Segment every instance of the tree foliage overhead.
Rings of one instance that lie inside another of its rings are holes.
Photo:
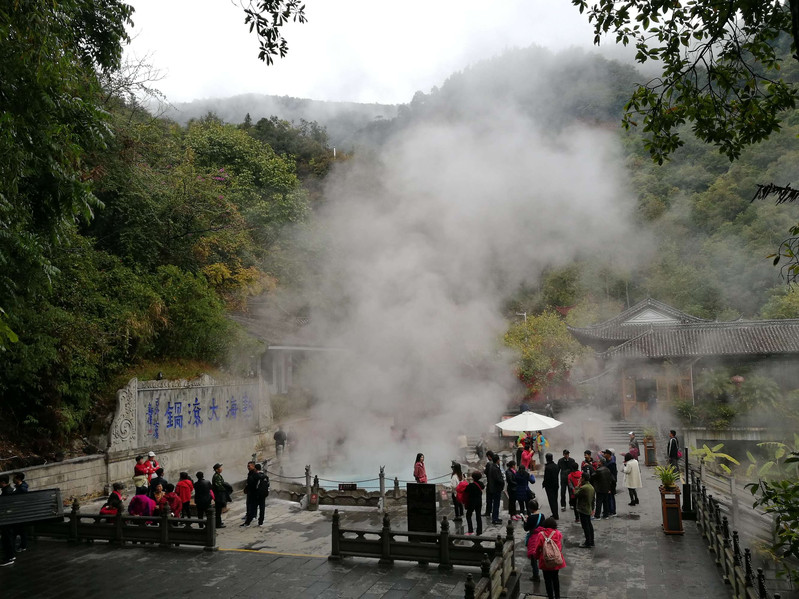
[[[53,243],[66,225],[78,217],[89,217],[99,205],[90,188],[92,173],[85,170],[84,163],[87,153],[104,147],[110,136],[104,112],[94,99],[99,86],[96,73],[117,69],[121,55],[121,44],[127,37],[125,26],[130,23],[131,7],[117,0],[65,0],[50,3],[33,0],[17,0],[0,5],[0,187],[0,309],[10,312],[20,292],[42,284],[42,275],[53,276],[54,269],[50,261]],[[0,350],[14,336],[0,320]]]
[[[307,20],[305,14],[305,4],[297,0],[242,0],[240,4],[243,8],[245,13],[245,24],[249,25],[250,32],[255,30],[260,46],[258,58],[268,64],[272,64],[275,56],[285,57],[288,51],[287,41],[281,32],[281,28],[289,22],[305,23]]]
[[[799,1],[791,0],[790,8],[777,1],[748,0],[673,2],[650,0],[601,1],[571,0],[582,12],[586,11],[595,31],[594,43],[599,44],[603,35],[612,35],[617,43],[634,45],[638,62],[656,61],[662,72],[660,76],[637,88],[625,107],[623,122],[626,127],[635,126],[638,118],[643,117],[643,130],[647,137],[647,147],[653,159],[660,163],[684,142],[680,127],[688,122],[698,138],[716,147],[731,160],[738,158],[743,148],[767,138],[780,128],[781,112],[796,105],[797,91],[792,82],[784,79],[780,73],[779,40],[796,33],[791,12],[799,11]]]

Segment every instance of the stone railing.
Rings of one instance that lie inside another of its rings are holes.
[[[742,550],[738,530],[730,530],[728,516],[724,513],[732,508],[723,504],[711,494],[707,493],[707,488],[695,471],[690,471],[691,489],[698,528],[707,542],[710,550],[715,556],[724,581],[731,586],[732,596],[736,599],[772,599],[766,587],[766,577],[763,568],[752,568],[752,551],[747,547]],[[773,593],[773,599],[780,599],[780,593]]]
[[[378,564],[391,564],[396,560],[424,563],[436,562],[440,571],[451,571],[454,565],[481,567],[482,578],[475,584],[470,573],[467,578],[466,598],[505,597],[512,599],[518,597],[520,577],[515,568],[513,525],[508,523],[505,540],[499,535],[495,538],[450,534],[447,517],[442,518],[439,533],[391,530],[389,514],[383,516],[383,525],[380,530],[345,528],[341,527],[339,511],[334,510],[332,525],[332,545],[329,560],[338,561],[345,557],[368,557],[378,559]]]
[[[161,547],[170,547],[182,545],[202,546],[207,552],[217,550],[216,541],[215,513],[213,506],[207,510],[205,519],[175,518],[165,514],[161,516],[127,516],[120,513],[114,516],[108,516],[97,514],[80,514],[80,504],[75,501],[70,512],[63,521],[38,523],[34,525],[34,532],[36,536],[59,538],[74,542],[103,540],[122,545],[129,542],[157,544]]]

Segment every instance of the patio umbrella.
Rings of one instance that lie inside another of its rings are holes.
[[[563,424],[561,421],[530,411],[526,411],[496,424],[496,426],[503,430],[517,432],[543,430],[554,428]]]

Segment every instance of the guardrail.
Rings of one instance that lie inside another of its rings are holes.
[[[451,571],[455,565],[481,567],[482,578],[476,584],[470,573],[467,577],[465,598],[470,599],[505,597],[512,599],[518,597],[520,577],[515,567],[513,528],[511,523],[507,525],[505,540],[499,534],[496,538],[449,534],[449,521],[444,516],[438,533],[392,530],[389,515],[385,513],[381,530],[346,528],[341,527],[339,511],[335,509],[332,522],[332,545],[329,560],[338,561],[346,557],[365,557],[379,559],[378,564],[392,564],[395,560],[438,563],[438,570]]]
[[[721,569],[723,580],[732,587],[732,594],[735,599],[770,599],[764,568],[752,568],[752,552],[748,546],[742,550],[738,530],[730,530],[729,514],[735,501],[735,497],[726,505],[707,492],[707,487],[700,476],[693,470],[690,473],[693,502],[696,512],[696,520],[698,528],[707,542],[710,550],[716,556],[716,563]],[[774,599],[780,599],[780,593],[774,593]]]
[[[130,516],[119,513],[114,516],[95,514],[80,514],[80,506],[76,499],[70,512],[63,521],[38,523],[34,525],[34,535],[65,539],[72,542],[103,540],[122,545],[129,542],[158,544],[161,548],[183,545],[201,546],[207,551],[217,551],[216,540],[215,512],[213,506],[206,510],[206,519],[186,518],[175,518],[166,514],[159,516]]]

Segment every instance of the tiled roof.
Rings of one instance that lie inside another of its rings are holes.
[[[621,342],[629,340],[642,334],[653,328],[670,327],[691,323],[708,323],[712,322],[685,313],[662,302],[650,298],[640,302],[616,316],[604,322],[586,327],[569,327],[570,332],[581,342],[590,345],[596,342]]]
[[[778,320],[687,323],[665,326],[652,326],[648,330],[625,342],[598,355],[607,358],[617,357],[662,358],[719,355],[763,355],[799,353],[799,319]]]

